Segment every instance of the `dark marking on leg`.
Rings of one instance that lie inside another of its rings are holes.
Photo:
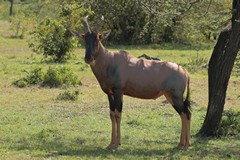
[[[107,148],[111,150],[114,150],[118,148],[118,146],[122,143],[120,142],[121,136],[121,129],[120,131],[121,125],[120,126],[121,121],[122,103],[122,101],[123,95],[121,90],[113,89],[113,95],[108,95],[108,97],[110,108],[110,117],[112,124],[112,132],[111,141]]]
[[[180,115],[182,111],[182,107],[179,107],[175,105],[172,105],[173,107],[179,115]]]
[[[114,101],[114,97],[112,95],[108,95],[109,104],[110,110],[114,112],[115,110]]]
[[[122,105],[123,95],[121,90],[119,89],[113,89],[114,104],[115,108],[116,109],[118,110],[116,111],[122,112]]]
[[[189,110],[190,102],[188,96],[184,102],[182,96],[177,96],[168,92],[164,93],[164,94],[167,99],[172,105],[173,107],[177,112],[180,116],[181,120],[181,130],[180,141],[178,145],[179,148],[182,148],[187,149],[190,144],[190,127],[191,113]]]
[[[114,101],[115,111],[115,117],[117,125],[117,138],[116,142],[117,144],[115,145],[119,145],[122,143],[120,142],[121,136],[121,121],[122,107],[123,95],[121,90],[114,89],[116,90],[113,90]]]

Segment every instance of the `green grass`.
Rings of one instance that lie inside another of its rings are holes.
[[[107,97],[101,90],[96,80],[89,67],[83,61],[84,52],[83,48],[76,50],[72,59],[67,62],[62,64],[42,63],[41,56],[34,53],[29,49],[26,40],[10,39],[4,35],[4,27],[7,28],[8,23],[4,22],[0,22],[0,122],[0,159],[110,159],[202,159],[239,159],[240,155],[239,150],[240,146],[239,137],[229,136],[218,138],[204,138],[196,137],[195,134],[199,131],[204,119],[208,99],[207,80],[207,68],[202,68],[195,71],[190,71],[191,77],[191,86],[193,105],[193,112],[191,134],[191,138],[192,146],[187,150],[180,150],[175,147],[179,141],[180,131],[180,118],[174,110],[166,101],[163,97],[156,100],[145,100],[137,99],[125,96],[124,101],[122,124],[122,146],[118,151],[112,152],[105,149],[110,141],[111,127]],[[24,70],[30,70],[37,67],[43,68],[47,70],[51,66],[65,66],[71,68],[74,73],[78,74],[78,79],[82,82],[82,86],[55,88],[45,88],[37,86],[22,88],[16,87],[11,83],[20,78],[25,76]],[[125,49],[134,55],[138,56],[144,53],[153,56],[155,56],[167,61],[173,61],[188,67],[189,62],[197,57],[206,57],[208,60],[211,54],[211,49],[194,50],[194,48],[173,49],[173,47],[167,46],[163,48],[155,46],[149,48],[138,46],[127,47],[121,46],[110,47],[110,50]],[[240,111],[239,91],[240,77],[233,75],[230,81],[227,96],[225,108]],[[67,91],[79,91],[78,98],[74,101],[69,101],[57,100],[58,95]]]

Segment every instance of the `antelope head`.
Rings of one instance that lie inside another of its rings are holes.
[[[79,39],[81,37],[85,42],[85,50],[86,48],[85,54],[85,58],[84,58],[86,63],[90,64],[91,63],[95,60],[99,53],[98,51],[99,47],[100,41],[105,38],[110,34],[110,31],[103,32],[101,35],[98,31],[102,24],[103,24],[104,19],[103,15],[101,18],[97,23],[94,29],[92,31],[90,28],[87,19],[88,17],[86,16],[83,20],[82,22],[85,29],[85,34],[79,35],[78,34]]]

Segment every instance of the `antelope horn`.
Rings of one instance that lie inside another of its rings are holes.
[[[104,16],[101,16],[101,17],[98,21],[94,29],[95,32],[98,32],[99,29],[102,25],[104,21]]]
[[[91,32],[87,19],[89,17],[87,16],[85,17],[84,17],[82,22],[84,27],[85,27],[86,32],[92,33]]]

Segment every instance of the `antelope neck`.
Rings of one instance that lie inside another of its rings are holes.
[[[106,64],[108,61],[108,55],[109,53],[107,49],[103,46],[101,42],[99,42],[97,53],[93,63],[90,64],[92,68],[93,67],[96,66],[101,67],[99,66],[97,65],[99,64]]]

